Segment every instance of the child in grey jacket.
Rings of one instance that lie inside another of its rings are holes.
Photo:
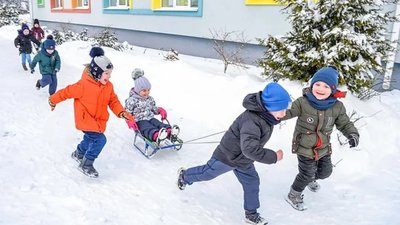
[[[180,130],[177,125],[173,125],[172,127],[168,124],[162,122],[155,118],[155,115],[160,115],[162,120],[167,120],[167,114],[166,110],[161,107],[157,107],[154,98],[150,94],[151,84],[148,79],[144,75],[144,71],[136,67],[132,73],[132,77],[134,81],[135,86],[131,90],[128,97],[125,101],[125,108],[127,112],[131,113],[135,117],[135,121],[128,121],[128,127],[136,131],[138,131],[146,138],[151,141],[157,142],[158,144],[167,138],[170,138],[171,140],[175,140]]]

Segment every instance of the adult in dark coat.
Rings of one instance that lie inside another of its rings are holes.
[[[19,52],[21,56],[21,60],[22,64],[24,70],[26,71],[29,69],[25,66],[27,61],[29,66],[31,63],[31,58],[30,54],[32,53],[32,46],[31,42],[35,43],[39,47],[41,43],[35,38],[33,36],[29,28],[26,24],[22,24],[21,28],[22,29],[18,31],[18,36],[15,38],[14,43],[15,47],[19,49]]]
[[[185,169],[179,169],[178,186],[182,191],[188,183],[190,185],[196,182],[211,180],[220,175],[232,170],[241,184],[242,184],[244,192],[244,203],[245,215],[247,222],[254,224],[268,224],[256,210],[260,207],[259,198],[259,190],[260,180],[254,165],[254,161],[267,164],[273,164],[282,159],[283,155],[283,150],[274,151],[263,147],[270,138],[273,131],[273,127],[280,122],[280,118],[284,117],[287,109],[291,100],[287,91],[277,83],[269,83],[262,92],[248,94],[243,101],[243,105],[246,109],[243,113],[239,115],[224,135],[209,161],[204,165]]]

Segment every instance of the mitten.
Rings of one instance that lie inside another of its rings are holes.
[[[131,121],[126,121],[126,123],[127,123],[129,128],[135,131],[138,131],[139,129],[137,123],[133,120]]]
[[[31,72],[32,75],[35,71],[34,69],[31,69],[30,73]]]
[[[121,118],[123,118],[128,121],[134,121],[134,117],[129,113],[125,111],[121,111],[123,112],[120,112],[118,116]]]
[[[357,134],[353,134],[355,133],[351,134],[350,135],[348,138],[348,142],[350,146],[350,148],[357,147],[359,143],[359,135]]]
[[[161,116],[162,121],[163,120],[167,118],[167,114],[166,110],[161,107],[158,107],[158,111]]]
[[[51,108],[51,112],[52,111],[55,109],[56,105],[57,104],[52,103],[49,97],[48,102]]]

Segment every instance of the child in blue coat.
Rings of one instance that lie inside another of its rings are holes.
[[[274,151],[264,147],[272,134],[274,126],[280,123],[280,118],[284,117],[287,109],[291,100],[289,94],[283,87],[276,83],[269,83],[262,92],[249,94],[244,98],[243,103],[245,111],[239,115],[224,135],[209,161],[203,165],[186,169],[182,168],[178,170],[178,179],[177,184],[179,189],[183,190],[187,184],[188,185],[198,182],[211,180],[232,170],[244,189],[244,207],[246,222],[253,224],[265,224],[269,223],[256,211],[260,207],[259,196],[260,179],[254,164],[255,161],[266,164],[274,164],[283,158],[283,150]]]

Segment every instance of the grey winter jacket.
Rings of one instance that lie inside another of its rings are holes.
[[[345,136],[349,138],[351,133],[359,136],[358,130],[350,120],[346,113],[346,110],[342,102],[338,101],[331,108],[324,110],[318,110],[311,106],[307,98],[303,96],[295,100],[292,105],[291,109],[287,110],[286,116],[281,120],[286,120],[294,117],[298,117],[293,137],[292,146],[292,152],[304,156],[308,158],[317,160],[328,154],[332,153],[330,141],[334,125]],[[319,136],[321,143],[319,148],[315,149],[317,142]]]
[[[257,93],[249,94],[243,99],[243,106],[247,109],[243,113],[239,115],[223,136],[221,141],[214,152],[213,157],[230,166],[241,169],[245,169],[247,168],[256,161],[262,163],[271,164],[276,163],[277,159],[275,151],[263,147],[265,146],[271,135],[273,130],[273,126],[269,124],[257,114],[257,112],[266,111],[261,102],[261,92]]]
[[[130,92],[130,96],[125,101],[125,107],[126,111],[130,113],[135,117],[135,121],[149,120],[155,117],[153,116],[159,114],[154,98],[150,96],[148,98],[144,98],[139,95],[135,92],[133,88]]]

